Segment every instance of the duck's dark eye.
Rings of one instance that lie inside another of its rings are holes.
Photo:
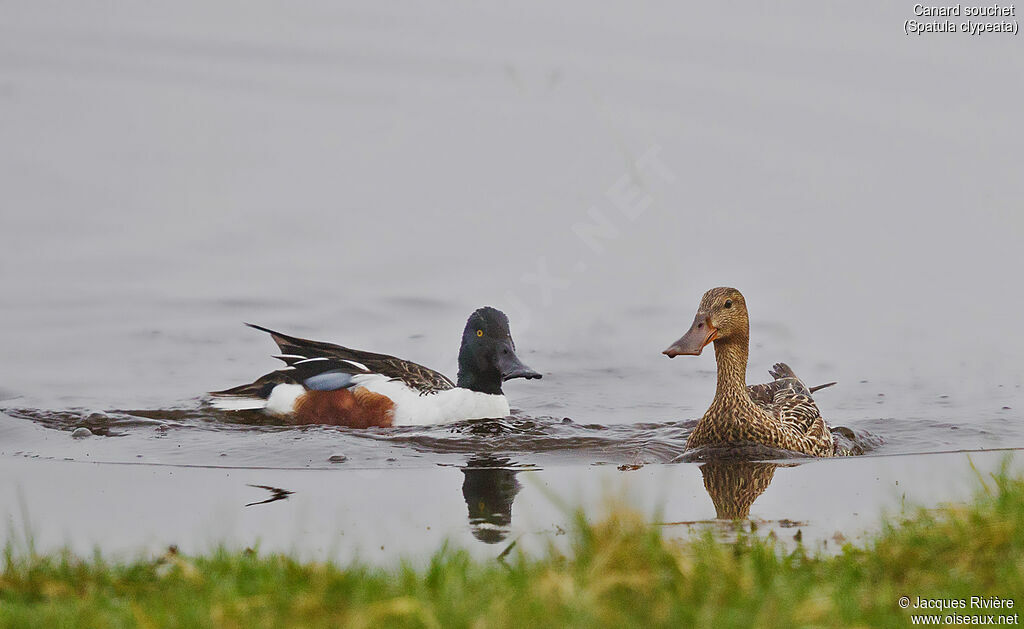
[[[730,300],[726,300],[724,304],[724,308],[731,308],[732,304],[732,301]]]

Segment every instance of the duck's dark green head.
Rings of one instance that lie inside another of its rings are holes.
[[[516,355],[507,317],[503,312],[491,307],[484,307],[475,311],[468,319],[463,335],[459,358],[458,386],[484,393],[495,394],[502,394],[502,382],[515,378],[538,379],[542,377],[539,373],[524,365]]]

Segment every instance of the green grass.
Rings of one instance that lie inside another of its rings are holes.
[[[619,508],[596,524],[577,519],[568,556],[552,548],[539,557],[510,556],[506,562],[473,560],[463,551],[441,548],[426,567],[379,568],[298,562],[285,556],[223,551],[193,558],[175,554],[127,563],[109,563],[98,555],[84,560],[67,554],[45,556],[7,551],[0,575],[0,627],[534,627],[833,626],[910,627],[910,612],[897,607],[898,597],[962,598],[994,595],[1024,603],[1024,480],[1002,473],[985,482],[970,505],[913,511],[885,524],[874,540],[862,547],[847,545],[839,556],[813,556],[801,548],[787,552],[770,540],[745,537],[735,544],[716,541],[709,535],[687,542],[671,542],[635,512]]]

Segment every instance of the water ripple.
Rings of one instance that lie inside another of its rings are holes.
[[[645,464],[726,458],[769,460],[791,458],[794,453],[766,448],[745,448],[684,453],[687,436],[696,424],[694,420],[605,425],[577,422],[570,418],[513,416],[500,419],[474,420],[442,425],[363,429],[328,426],[286,426],[258,412],[224,412],[201,406],[159,410],[70,410],[6,409],[6,414],[49,429],[69,433],[87,427],[89,435],[110,439],[89,442],[90,449],[34,438],[20,450],[42,456],[122,462],[140,459],[171,464],[202,465],[246,465],[335,468],[340,464],[369,468],[432,464],[459,465],[475,458],[502,459],[514,466],[565,464],[641,466]],[[857,455],[877,450],[883,441],[869,430],[840,428],[835,429],[839,443]]]

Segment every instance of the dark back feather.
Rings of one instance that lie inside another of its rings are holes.
[[[331,360],[331,368],[354,374],[363,373],[371,373],[380,374],[392,379],[401,381],[407,385],[424,393],[430,393],[454,388],[454,383],[444,375],[421,365],[389,355],[357,350],[334,344],[289,336],[261,326],[246,323],[250,327],[269,333],[283,354],[280,358],[293,367],[298,361],[293,357],[300,356],[306,359],[315,358],[326,358]],[[340,361],[353,361],[366,367],[364,371],[356,365]]]

